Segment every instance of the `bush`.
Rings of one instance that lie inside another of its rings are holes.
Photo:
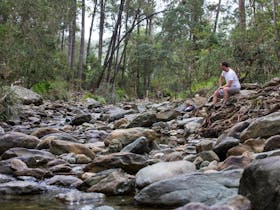
[[[40,81],[40,82],[35,84],[32,88],[33,90],[39,94],[40,94],[45,98],[52,100],[62,100],[67,101],[69,98],[68,85],[66,82],[62,81]]]
[[[50,89],[51,84],[50,83],[49,81],[41,81],[37,83],[32,87],[33,91],[34,91],[39,94],[41,95],[45,95]]]
[[[217,78],[213,77],[211,77],[207,80],[206,80],[194,83],[195,84],[192,84],[191,90],[192,92],[196,92],[202,89],[212,89],[213,87],[218,85]]]
[[[93,93],[87,92],[83,95],[83,97],[84,99],[91,98],[101,103],[101,104],[105,104],[106,102],[105,98],[101,96],[95,95],[91,94]]]

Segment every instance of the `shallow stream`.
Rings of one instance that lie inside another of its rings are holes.
[[[94,210],[98,206],[104,206],[104,205],[113,207],[116,210],[158,210],[164,208],[143,207],[136,205],[136,204],[131,196],[115,196],[107,197],[103,203],[97,204],[93,204],[89,202],[85,203],[79,203],[69,204],[63,203],[55,198],[54,199],[55,194],[46,194],[39,195],[9,196],[0,196],[0,210]]]

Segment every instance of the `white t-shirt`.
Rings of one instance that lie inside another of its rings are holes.
[[[232,80],[232,84],[231,87],[234,88],[238,88],[240,89],[241,87],[238,77],[235,72],[235,71],[230,68],[228,72],[224,71],[222,72],[221,77],[222,75],[225,79],[227,84],[228,84],[228,81],[231,80]]]

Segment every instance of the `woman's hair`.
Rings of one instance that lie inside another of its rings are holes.
[[[229,63],[225,62],[222,62],[221,64],[226,67],[229,67],[230,66]]]

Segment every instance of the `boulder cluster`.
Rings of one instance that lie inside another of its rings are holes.
[[[179,100],[154,103],[147,101],[128,102],[114,105],[103,105],[92,99],[76,102],[55,102],[43,101],[40,96],[21,106],[20,112],[9,121],[0,123],[0,195],[22,195],[47,193],[59,187],[63,190],[54,197],[59,200],[68,203],[88,202],[95,205],[96,209],[115,209],[106,205],[106,197],[118,195],[128,195],[133,197],[137,205],[162,207],[180,210],[257,210],[280,209],[280,78],[275,78],[264,85],[252,84],[244,84],[240,93],[231,97],[227,104],[207,104],[207,98],[197,96],[186,101]],[[19,96],[27,100],[28,96],[20,96],[27,91],[18,91]],[[185,109],[190,103],[193,109]],[[32,94],[28,90],[29,98]]]

